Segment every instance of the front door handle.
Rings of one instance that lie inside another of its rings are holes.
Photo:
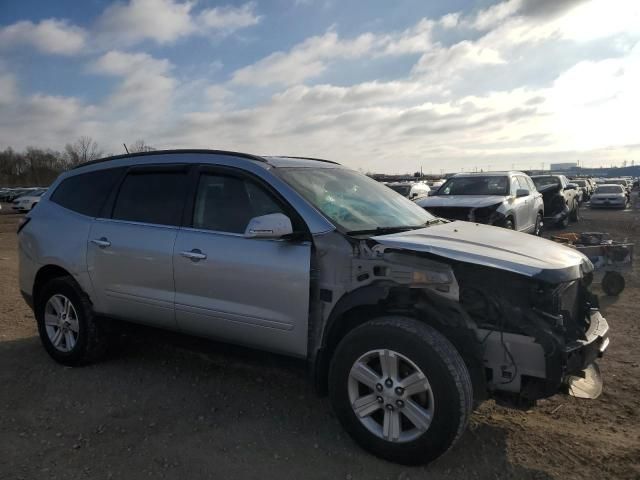
[[[111,242],[106,239],[105,237],[101,237],[100,239],[92,239],[91,242],[98,246],[100,248],[106,248],[110,246],[111,246]]]
[[[202,251],[198,249],[194,249],[190,251],[184,251],[180,252],[180,255],[193,261],[205,260],[207,257],[207,255],[201,252]]]

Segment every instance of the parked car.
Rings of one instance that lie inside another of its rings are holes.
[[[622,208],[626,208],[630,202],[629,194],[622,185],[616,184],[601,184],[591,198],[591,208],[611,207]]]
[[[570,221],[578,221],[579,217],[579,198],[577,194],[577,185],[572,183],[563,175],[543,175],[531,177],[536,186],[537,190],[542,193],[545,209],[545,221],[563,228],[567,227]]]
[[[577,193],[580,204],[581,203],[589,200],[592,192],[589,184],[586,179],[574,179],[570,181],[577,186]]]
[[[426,183],[422,182],[392,182],[385,184],[390,188],[400,194],[410,199],[414,200],[428,195],[430,191],[430,187]]]
[[[431,181],[427,182],[427,183],[430,188],[430,190],[428,194],[430,196],[435,194],[438,190],[446,181],[447,180],[442,179],[440,180]]]
[[[434,195],[415,202],[435,216],[451,220],[461,220],[499,226],[514,230],[541,235],[543,226],[544,208],[542,196],[536,189],[530,178],[522,172],[495,172],[491,173],[460,173],[448,179]]]
[[[627,193],[630,195],[630,194],[632,190],[632,185],[627,179],[619,178],[611,178],[609,179],[604,179],[607,180],[603,183],[606,184],[617,184],[623,186]]]
[[[17,211],[22,212],[30,211],[37,205],[39,201],[41,196],[46,192],[46,189],[40,189],[38,190],[34,190],[25,195],[23,195],[15,199],[12,203],[12,208]]]
[[[0,201],[8,203],[12,203],[15,199],[30,192],[32,190],[28,188],[10,188],[5,191],[0,197]]]
[[[588,286],[593,264],[578,251],[541,238],[479,224],[443,221],[367,176],[328,161],[201,151],[162,151],[118,156],[82,165],[62,174],[42,197],[37,208],[27,214],[18,232],[20,291],[33,310],[43,346],[53,359],[65,365],[77,366],[96,361],[105,354],[118,326],[108,319],[127,320],[281,353],[306,360],[320,393],[327,391],[337,418],[360,445],[383,458],[404,463],[427,463],[447,451],[462,435],[474,406],[491,397],[508,405],[529,406],[560,391],[596,398],[603,387],[595,360],[606,350],[608,327]]]

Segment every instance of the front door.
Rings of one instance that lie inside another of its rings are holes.
[[[173,248],[176,240],[186,194],[187,174],[185,167],[134,167],[127,173],[105,217],[94,220],[88,239],[87,261],[89,273],[95,292],[94,304],[99,313],[166,328],[175,328],[173,265]]]
[[[310,241],[297,240],[245,238],[243,234],[251,217],[275,213],[283,213],[291,218],[296,227],[295,213],[275,193],[255,179],[247,177],[240,171],[208,169],[199,174],[190,222],[178,232],[174,252],[175,304],[178,327],[187,332],[302,357],[306,355],[310,278]]]
[[[521,231],[527,231],[530,227],[530,216],[528,206],[528,196],[521,197],[517,197],[517,190],[522,188],[516,176],[511,177],[511,193],[512,197],[511,201],[512,209],[514,213],[515,225],[516,230]]]

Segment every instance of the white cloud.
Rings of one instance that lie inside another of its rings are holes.
[[[34,24],[30,21],[22,21],[0,28],[0,49],[7,49],[19,45],[28,45],[44,53],[63,55],[72,55],[81,52],[85,46],[87,34],[84,30],[63,20],[47,19]]]
[[[223,6],[195,12],[195,2],[183,2],[175,0],[131,0],[127,3],[117,2],[107,7],[98,20],[96,28],[100,42],[105,45],[132,45],[147,40],[162,44],[170,44],[190,35],[227,35],[237,30],[255,25],[261,18],[255,14],[255,3],[248,3],[239,7]]]
[[[191,16],[192,3],[182,3],[171,0],[132,0],[128,3],[116,2],[106,8],[97,22],[97,30],[104,41],[118,45],[130,45],[148,39],[163,44],[174,42],[179,38],[193,33],[195,29]]]
[[[203,30],[209,30],[225,34],[231,33],[237,30],[258,24],[261,18],[255,12],[255,3],[251,2],[239,7],[226,6],[206,9],[199,13],[197,21]]]
[[[340,40],[336,32],[330,31],[323,35],[312,37],[297,45],[288,52],[276,52],[251,65],[242,68],[234,72],[232,82],[239,84],[265,86],[274,84],[291,85],[303,82],[322,73],[326,68],[329,60],[352,58],[358,57],[371,50],[375,36],[368,34],[363,34],[352,40]]]
[[[130,109],[130,114],[135,117],[156,115],[167,110],[171,103],[176,81],[170,74],[172,67],[169,61],[162,59],[156,59],[145,53],[127,53],[119,51],[109,51],[90,65],[90,72],[118,77],[122,80],[108,100],[108,107],[112,110],[125,110]]]
[[[4,73],[0,72],[0,105],[4,105],[12,103],[17,97],[17,83],[16,79],[14,75],[8,73]]]

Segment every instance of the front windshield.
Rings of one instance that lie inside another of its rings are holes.
[[[507,176],[474,176],[472,177],[455,177],[451,178],[439,188],[436,195],[507,195],[509,192],[509,182]]]
[[[533,177],[532,179],[535,185],[539,189],[550,186],[556,186],[560,185],[560,181],[557,177],[551,176],[545,176],[541,177]]]
[[[583,180],[573,180],[573,184],[574,183],[581,187],[585,187],[586,186],[586,182]]]
[[[622,186],[618,185],[602,185],[597,188],[596,193],[597,194],[605,194],[622,193],[623,189]]]
[[[342,168],[278,168],[274,171],[295,190],[335,224],[348,232],[373,231],[379,229],[406,228],[419,228],[435,218],[413,202],[380,183],[360,173]]]

